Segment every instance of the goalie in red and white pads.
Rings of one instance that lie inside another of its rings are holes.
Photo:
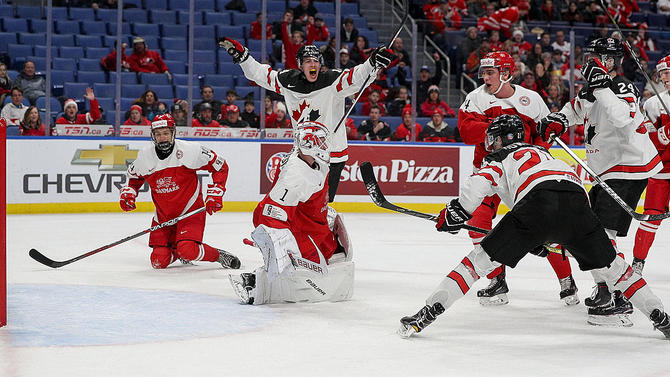
[[[253,272],[230,276],[231,284],[243,303],[258,305],[268,303],[295,302],[338,301],[349,299],[353,293],[354,265],[352,261],[353,252],[341,217],[328,205],[329,133],[326,127],[316,122],[302,122],[296,130],[294,148],[281,164],[270,191],[255,209],[253,216],[255,230],[250,234],[263,255],[264,264]]]
[[[138,191],[146,181],[149,185],[156,212],[152,221],[152,226],[159,224],[204,206],[210,215],[222,209],[222,201],[228,174],[228,165],[224,159],[211,150],[195,142],[175,139],[175,122],[170,114],[156,116],[151,126],[151,132],[153,144],[140,150],[136,160],[127,167],[128,185],[122,188],[120,194],[120,206],[125,212],[136,209],[135,201]],[[175,260],[219,262],[225,268],[240,268],[240,260],[226,251],[217,249],[202,242],[206,216],[204,211],[182,220],[172,226],[158,229],[150,233],[149,246],[153,248],[150,259],[153,267],[157,269],[165,268]],[[208,185],[206,200],[203,202],[202,189],[197,174],[197,170],[206,170],[212,173],[212,184]]]

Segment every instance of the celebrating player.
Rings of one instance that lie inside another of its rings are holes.
[[[152,222],[152,226],[159,224],[204,206],[210,215],[222,209],[222,203],[228,172],[228,166],[225,160],[209,149],[194,142],[175,139],[175,124],[171,115],[165,114],[156,117],[151,125],[152,145],[140,150],[136,160],[127,167],[128,185],[121,189],[120,206],[125,211],[130,211],[136,208],[135,202],[138,191],[146,181],[149,185],[156,212]],[[149,245],[153,250],[150,257],[152,268],[164,269],[175,260],[219,262],[225,268],[239,269],[240,265],[239,258],[225,251],[217,249],[202,242],[205,223],[205,213],[201,212],[180,221],[175,225],[150,232]],[[197,174],[197,170],[206,170],[212,173],[212,183],[208,185],[206,199],[203,204],[202,190]]]
[[[475,282],[501,265],[515,267],[527,252],[545,243],[559,243],[565,246],[579,263],[580,269],[597,271],[612,289],[619,290],[652,321],[654,326],[670,340],[670,321],[659,298],[653,293],[642,276],[633,270],[615,250],[598,218],[589,206],[588,194],[572,168],[562,161],[554,159],[544,147],[524,143],[525,126],[520,117],[513,115],[502,115],[494,119],[486,131],[486,147],[490,152],[480,170],[466,180],[460,198],[452,200],[441,212],[436,227],[439,231],[457,232],[486,196],[497,193],[511,209],[485,238],[443,280],[426,301],[426,305],[415,315],[402,318],[399,334],[405,338],[423,330],[458,299],[464,296]]]
[[[246,77],[261,86],[284,96],[294,130],[302,121],[316,121],[327,126],[331,134],[344,114],[344,102],[346,97],[358,92],[366,79],[373,71],[386,68],[395,57],[391,51],[382,46],[374,50],[366,62],[349,69],[334,69],[321,72],[323,58],[319,49],[313,45],[301,46],[296,55],[300,70],[290,69],[279,72],[273,70],[269,65],[261,64],[249,55],[248,49],[235,40],[225,37],[220,39],[219,43],[232,57],[234,62],[240,65]],[[348,158],[346,128],[343,123],[332,136],[329,184],[329,202],[334,200],[342,169]]]
[[[353,293],[354,264],[346,230],[340,217],[328,204],[328,187],[329,133],[325,126],[317,122],[306,121],[300,124],[296,130],[294,149],[281,164],[270,191],[255,209],[253,216],[255,229],[251,235],[262,254],[265,264],[251,273],[244,273],[238,276],[230,275],[231,284],[243,303],[260,305],[265,303],[333,301],[347,300]]]
[[[658,214],[663,213],[667,210],[670,198],[670,149],[668,145],[670,141],[670,118],[664,108],[663,103],[670,104],[670,96],[668,92],[670,88],[670,55],[660,59],[656,66],[660,79],[665,86],[665,91],[647,100],[644,105],[644,111],[653,125],[653,130],[650,131],[649,136],[656,148],[663,162],[663,170],[649,179],[644,205],[644,214]],[[661,220],[641,222],[636,234],[633,252],[634,259],[631,264],[636,271],[641,274],[650,248],[653,242]]]
[[[589,52],[588,62],[581,69],[587,84],[572,101],[566,104],[560,112],[550,114],[539,123],[539,132],[545,141],[553,133],[560,136],[570,125],[584,124],[587,161],[589,167],[613,189],[631,208],[635,208],[647,184],[648,178],[659,172],[663,166],[661,159],[647,134],[645,116],[639,112],[638,90],[634,84],[616,73],[623,60],[623,46],[619,40],[612,38],[598,38],[589,43],[585,51]],[[632,326],[629,316],[633,309],[621,292],[615,292],[613,301],[605,277],[599,275],[599,270],[592,272],[597,284],[592,297],[586,299],[585,303],[589,308],[589,323],[596,325]],[[616,248],[616,236],[626,237],[632,217],[598,184],[589,191],[591,204]]]
[[[536,131],[536,123],[550,112],[544,101],[536,92],[517,85],[510,84],[514,74],[515,62],[507,52],[490,52],[481,60],[479,75],[484,80],[484,84],[468,94],[459,111],[458,126],[461,137],[466,144],[475,145],[474,168],[475,173],[480,166],[486,153],[484,146],[486,130],[492,119],[502,114],[515,114],[520,116],[525,126],[525,141],[536,145],[547,146],[540,138]],[[558,254],[550,253],[546,256],[559,280],[561,289],[559,296],[568,305],[578,304],[577,288],[572,277],[569,261]],[[482,305],[500,305],[508,303],[504,265],[492,272],[488,277],[491,281],[487,288],[480,290],[477,294]],[[468,224],[491,230],[493,218],[496,214],[500,199],[496,194],[486,198],[473,214],[473,218]],[[469,232],[474,246],[479,245],[484,235],[476,232]]]

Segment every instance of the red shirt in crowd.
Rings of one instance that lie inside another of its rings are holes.
[[[75,120],[69,120],[65,118],[64,114],[56,120],[55,124],[91,124],[101,118],[101,115],[97,99],[93,99],[95,100],[90,101],[90,111],[85,114],[76,114]]]
[[[261,32],[262,28],[262,24],[257,21],[255,21],[251,23],[250,28],[250,38],[255,39],[259,40],[263,38]],[[266,24],[266,37],[267,39],[271,39],[272,35],[272,28],[271,24],[267,23]]]
[[[169,69],[161,57],[157,52],[146,49],[143,53],[134,53],[128,56],[127,60],[132,71],[138,72],[161,73],[167,72]]]

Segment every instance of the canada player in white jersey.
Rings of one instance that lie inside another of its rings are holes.
[[[649,131],[649,136],[656,148],[663,162],[663,168],[661,172],[650,178],[647,186],[644,207],[644,214],[659,214],[667,211],[670,200],[670,147],[670,117],[664,108],[663,103],[667,106],[670,102],[670,59],[670,55],[659,60],[656,66],[656,70],[665,86],[666,90],[653,97],[646,101],[644,105],[644,111],[653,126]],[[636,233],[633,254],[634,258],[632,264],[633,268],[641,274],[650,248],[653,242],[661,220],[641,222]]]
[[[480,61],[480,77],[484,79],[484,84],[468,94],[459,111],[458,122],[459,131],[464,143],[475,146],[474,171],[479,169],[487,152],[484,147],[485,132],[491,120],[502,114],[518,115],[522,119],[525,129],[525,142],[543,146],[549,145],[537,135],[536,124],[550,112],[543,99],[535,92],[520,86],[510,84],[515,68],[515,62],[507,52],[490,52]],[[546,256],[559,280],[561,290],[558,296],[569,305],[578,304],[577,288],[572,277],[569,260],[558,254],[550,253]],[[487,276],[491,281],[488,287],[477,292],[481,305],[500,305],[508,303],[504,265]],[[481,205],[474,212],[469,224],[486,229],[492,229],[492,220],[496,214],[500,199],[496,194],[484,199]],[[485,235],[470,231],[470,236],[474,245],[478,245]]]
[[[204,206],[210,215],[222,209],[222,201],[228,174],[228,166],[225,160],[213,151],[197,143],[175,139],[175,123],[171,115],[164,114],[156,117],[151,125],[152,145],[140,150],[136,160],[129,165],[127,169],[128,185],[121,189],[120,206],[125,211],[130,211],[136,208],[135,201],[138,192],[145,182],[149,185],[156,212],[152,221],[152,226],[159,224]],[[240,267],[240,259],[225,251],[217,249],[202,242],[205,223],[205,211],[183,219],[173,226],[161,228],[150,233],[149,245],[153,250],[150,257],[152,268],[163,269],[176,260],[220,262],[223,267],[236,269]],[[211,172],[213,183],[208,185],[206,199],[203,203],[202,189],[197,174],[198,169]]]
[[[316,121],[327,126],[331,134],[344,114],[346,97],[358,92],[364,82],[373,71],[386,68],[395,57],[391,51],[382,46],[374,50],[367,61],[349,69],[332,69],[321,72],[323,58],[319,49],[313,45],[301,46],[296,55],[300,69],[276,71],[266,64],[261,64],[249,55],[248,49],[235,40],[224,37],[218,42],[232,57],[234,62],[239,63],[246,77],[262,87],[284,96],[289,116],[294,129],[303,121]],[[333,202],[343,167],[348,158],[346,127],[343,123],[332,137],[329,185],[330,186],[329,201]]]
[[[670,340],[670,321],[661,301],[651,290],[644,279],[629,266],[615,251],[597,216],[591,210],[586,190],[572,168],[562,161],[554,159],[544,147],[524,143],[524,125],[517,115],[502,115],[493,120],[486,132],[487,148],[490,152],[481,168],[466,180],[460,197],[451,201],[441,212],[436,227],[439,231],[457,233],[485,197],[497,193],[511,209],[474,249],[442,281],[426,301],[426,305],[415,315],[403,317],[398,332],[404,338],[423,330],[458,299],[464,296],[478,279],[504,264],[513,268],[530,250],[546,243],[559,243],[569,249],[582,270],[597,270],[613,289],[620,290]]]
[[[281,164],[270,191],[255,209],[253,217],[255,229],[251,235],[262,254],[265,264],[251,273],[244,273],[238,276],[230,275],[231,284],[243,303],[258,305],[268,303],[296,302],[337,301],[349,299],[353,293],[354,265],[352,261],[353,254],[342,219],[328,204],[328,189],[329,131],[321,123],[308,121],[300,124],[296,130],[293,150]]]
[[[623,46],[619,40],[612,38],[600,38],[592,41],[585,49],[589,56],[581,71],[587,84],[572,101],[566,104],[560,112],[551,114],[539,123],[539,133],[547,141],[552,133],[560,136],[569,126],[584,124],[587,159],[588,166],[613,189],[631,208],[635,208],[647,184],[648,178],[658,173],[663,167],[661,160],[647,133],[647,120],[639,110],[638,99],[638,89],[629,81],[615,72],[623,60]],[[593,295],[584,301],[589,308],[589,323],[596,325],[632,326],[629,315],[633,311],[632,307],[619,292],[615,292],[613,301],[604,278],[593,272],[597,284]],[[589,193],[591,204],[606,230],[616,248],[616,238],[626,236],[632,220],[631,216],[609,195],[599,185],[593,187]]]

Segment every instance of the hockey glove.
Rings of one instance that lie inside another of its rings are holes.
[[[438,221],[436,225],[436,229],[442,232],[446,231],[453,234],[457,234],[466,221],[472,218],[472,215],[467,212],[462,206],[457,199],[454,199],[440,212]]]
[[[370,56],[370,62],[373,67],[379,69],[383,69],[387,68],[394,59],[397,57],[394,55],[392,50],[388,49],[384,46],[380,46],[373,51]]]
[[[133,211],[136,207],[135,201],[136,199],[137,193],[131,186],[126,186],[121,189],[120,194],[120,206],[123,211]]]
[[[610,87],[612,80],[604,65],[599,60],[594,58],[588,62],[582,67],[581,72],[585,79],[588,83],[588,88],[591,90],[605,88]]]
[[[543,141],[548,141],[552,133],[558,137],[562,135],[566,130],[569,125],[568,119],[565,114],[559,112],[551,113],[544,118],[540,120],[537,126],[537,130]]]
[[[661,126],[657,131],[657,135],[659,142],[663,145],[668,145],[670,142],[670,129],[666,126]]]
[[[211,215],[212,214],[221,210],[223,206],[222,198],[225,192],[223,185],[217,184],[209,184],[207,190],[207,194],[205,204],[207,213]]]
[[[247,48],[241,45],[238,41],[226,37],[222,37],[218,39],[218,45],[226,50],[230,54],[232,58],[234,63],[238,64],[244,62],[249,56],[249,52]]]

